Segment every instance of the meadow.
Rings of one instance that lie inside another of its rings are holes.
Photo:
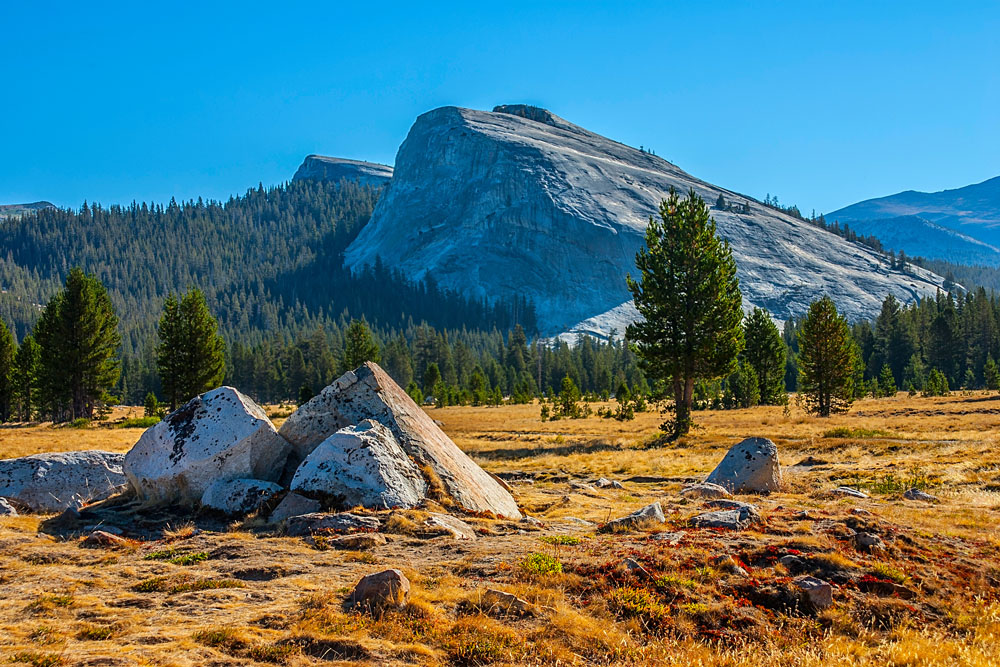
[[[331,549],[323,539],[284,536],[255,517],[210,530],[200,516],[176,518],[155,539],[102,548],[83,548],[80,536],[49,531],[51,516],[0,517],[0,661],[33,665],[454,664],[627,665],[995,665],[1000,655],[1000,461],[1000,394],[973,391],[942,398],[896,397],[858,401],[849,413],[821,420],[796,406],[698,412],[691,437],[665,445],[656,438],[661,415],[648,411],[625,423],[598,417],[541,423],[538,405],[428,409],[463,451],[510,484],[520,505],[538,523],[465,516],[478,533],[476,541],[459,541],[425,530],[421,519],[436,507],[381,513],[388,543],[356,551]],[[778,444],[785,482],[780,494],[738,497],[759,506],[764,523],[739,532],[688,527],[703,502],[678,495],[684,484],[704,478],[736,442],[748,436],[766,436]],[[23,425],[0,427],[0,457],[89,448],[127,451],[143,430],[119,425],[140,412],[133,408],[115,411],[109,424],[81,428]],[[361,576],[390,567],[400,568],[414,585],[406,608],[376,616],[344,608],[345,597]],[[658,500],[668,521],[626,533],[602,534],[601,524]],[[816,610],[804,602],[791,582],[804,573],[833,583],[833,606]],[[864,551],[850,538],[856,530],[881,535],[885,549]],[[526,603],[516,609],[497,603],[489,588],[513,593]],[[862,489],[870,498],[833,497],[828,491],[843,485]],[[913,487],[924,489],[939,502],[907,501],[902,493]],[[595,486],[601,477],[622,482],[622,490]],[[277,425],[288,408],[270,406]]]

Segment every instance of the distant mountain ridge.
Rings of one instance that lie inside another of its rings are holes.
[[[26,214],[48,208],[55,208],[54,204],[47,201],[40,201],[36,202],[19,204],[8,204],[0,205],[0,220],[11,218],[19,218]]]
[[[835,297],[841,310],[852,320],[875,317],[885,296],[890,293],[905,302],[935,293],[944,280],[915,266],[905,273],[892,269],[884,256],[755,200],[697,179],[666,160],[587,131],[543,109],[522,105],[502,105],[490,112],[442,106],[418,117],[396,156],[394,173],[369,222],[345,252],[345,264],[354,271],[379,259],[416,279],[431,274],[441,286],[477,297],[527,296],[534,305],[543,334],[620,334],[637,316],[623,277],[634,270],[634,260],[650,215],[672,186],[685,194],[691,188],[712,206],[722,197],[725,207],[712,207],[719,233],[732,243],[746,306],[765,306],[777,319],[804,313],[810,302],[826,294]]]
[[[859,233],[876,235],[888,247],[914,255],[960,263],[1000,266],[1000,176],[979,183],[959,188],[930,193],[910,190],[884,197],[867,200],[842,208],[825,215],[827,220],[845,223]]]
[[[341,180],[355,181],[362,185],[368,185],[380,187],[388,183],[392,176],[394,170],[391,166],[362,161],[316,155],[308,155],[294,175],[292,180],[302,180],[306,179],[337,182]]]

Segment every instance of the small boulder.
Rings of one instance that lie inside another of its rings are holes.
[[[18,512],[13,506],[6,498],[0,497],[0,516],[18,516]]]
[[[222,387],[198,396],[143,433],[138,442],[125,456],[124,469],[130,483],[142,499],[159,503],[198,504],[212,483],[237,479],[278,480],[291,447],[279,435],[261,408],[250,399],[231,387]]]
[[[732,509],[719,510],[698,515],[690,519],[690,526],[697,528],[718,528],[734,530],[746,529],[749,525],[760,522],[760,516],[755,507],[751,506]]]
[[[741,501],[729,499],[718,499],[709,501],[703,504],[704,508],[727,510],[739,510],[745,513],[755,521],[759,521],[761,518],[759,510],[756,505]]]
[[[0,459],[0,495],[33,511],[40,512],[57,512],[106,498],[124,489],[128,483],[123,472],[124,454],[95,450],[88,451],[52,452],[11,459]]]
[[[438,513],[431,513],[429,517],[424,522],[425,526],[436,532],[449,535],[454,539],[459,540],[476,540],[477,536],[473,528],[465,522],[452,516]]]
[[[365,608],[372,611],[379,611],[390,607],[401,608],[405,606],[410,592],[410,582],[402,572],[397,569],[391,569],[363,577],[355,587],[348,600],[349,606]]]
[[[833,603],[833,590],[831,584],[823,580],[810,576],[801,576],[794,580],[794,585],[802,591],[805,598],[814,610],[821,610],[830,607]]]
[[[346,513],[314,513],[294,516],[287,519],[285,525],[287,534],[291,536],[302,536],[315,533],[336,532],[376,531],[381,527],[381,523],[377,517],[360,515],[344,512]]]
[[[283,490],[276,483],[253,479],[235,479],[233,480],[221,480],[210,485],[203,494],[201,501],[203,507],[222,512],[229,515],[238,515],[247,514],[256,510]]]
[[[855,536],[855,545],[860,551],[875,552],[884,550],[886,546],[881,537],[875,534],[864,532],[858,532]]]
[[[403,450],[390,430],[381,424],[369,419],[357,425],[343,428],[328,437],[309,454],[296,471],[290,485],[292,491],[318,493],[335,498],[345,507],[361,506],[375,508],[414,508],[426,495],[427,485],[419,469]]]
[[[833,489],[830,494],[864,499],[865,498],[870,498],[868,494],[852,487],[842,486]]]
[[[493,589],[488,589],[481,594],[478,606],[485,611],[524,616],[530,615],[534,615],[537,611],[536,607],[530,603],[512,594],[506,592]]]
[[[803,570],[806,565],[805,561],[801,558],[792,554],[788,554],[778,559],[778,563],[785,567],[788,571],[794,574]]]
[[[670,546],[676,546],[683,540],[684,533],[680,532],[661,532],[653,535],[652,539],[657,541],[664,542]]]
[[[615,489],[624,489],[624,486],[620,482],[601,477],[603,478],[598,479],[596,483],[596,487],[602,489],[612,488]]]
[[[680,490],[680,496],[695,498],[726,498],[731,497],[730,493],[725,487],[714,483],[705,482],[689,485]]]
[[[632,529],[644,523],[665,523],[666,520],[659,502],[657,501],[638,510],[626,516],[610,521],[601,528],[605,532],[615,532]]]
[[[903,497],[908,500],[936,503],[940,500],[935,496],[925,492],[917,488],[912,488],[903,493]]]
[[[640,578],[648,579],[652,578],[649,572],[643,565],[633,558],[629,557],[624,560],[623,564],[628,571],[634,575]]]
[[[295,493],[288,493],[275,508],[268,519],[272,523],[279,523],[292,517],[319,512],[322,507],[320,502]]]
[[[734,493],[767,493],[780,490],[782,481],[781,469],[778,459],[778,451],[776,445],[767,438],[753,437],[748,438],[733,446],[705,482],[719,485]]]
[[[86,548],[110,548],[126,546],[130,543],[125,538],[107,531],[95,530],[88,535],[81,543],[80,546]]]

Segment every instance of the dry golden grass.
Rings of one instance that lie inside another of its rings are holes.
[[[492,473],[518,473],[514,492],[523,509],[545,522],[542,527],[469,517],[483,537],[471,544],[423,534],[419,510],[383,516],[389,543],[364,553],[314,549],[307,541],[261,531],[253,520],[219,532],[200,531],[181,520],[164,527],[162,539],[118,549],[82,549],[78,537],[55,538],[39,531],[45,517],[0,518],[0,662],[40,665],[449,664],[810,665],[996,665],[1000,654],[1000,447],[1000,396],[985,393],[930,399],[900,396],[860,402],[847,414],[823,420],[794,407],[695,413],[698,426],[684,442],[652,447],[661,415],[646,412],[626,423],[597,418],[541,423],[538,405],[429,410],[458,444]],[[748,500],[760,506],[767,524],[741,533],[688,529],[685,520],[700,510],[700,502],[677,496],[683,482],[707,475],[732,443],[753,434],[778,442],[787,483],[783,492]],[[142,431],[94,426],[82,430],[42,425],[0,428],[0,457],[85,448],[127,450]],[[344,609],[345,595],[361,576],[389,567],[402,568],[414,585],[408,607],[376,617]],[[784,607],[793,597],[790,570],[775,560],[788,552],[806,560],[812,573],[837,583],[834,607],[818,613]],[[598,534],[593,526],[655,500],[662,502],[669,530],[684,534],[677,545],[651,538],[657,527],[624,534]],[[508,591],[535,605],[536,614],[514,616],[478,603],[486,587]],[[848,527],[881,531],[890,544],[889,552],[873,554],[854,549]],[[942,501],[934,506],[903,500],[899,492],[910,480],[925,484]],[[825,490],[858,482],[874,490],[868,500],[830,498]],[[601,476],[624,480],[625,490],[599,490],[587,486]],[[715,556],[730,556],[749,570],[751,579],[742,578]],[[640,561],[649,576],[624,567],[627,557]],[[840,428],[847,437],[824,437]],[[562,572],[547,566],[554,557]]]

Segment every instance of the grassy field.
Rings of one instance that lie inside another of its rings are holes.
[[[646,412],[625,423],[596,417],[541,423],[537,406],[430,409],[448,434],[488,470],[511,480],[518,503],[542,525],[467,517],[481,537],[473,543],[423,533],[421,511],[382,513],[389,542],[366,551],[336,551],[319,542],[267,532],[253,517],[226,530],[200,531],[182,520],[167,526],[160,539],[105,549],[82,549],[79,537],[56,537],[40,530],[46,517],[0,518],[0,662],[40,665],[444,664],[823,665],[995,665],[1000,663],[1000,454],[1000,395],[977,393],[942,398],[898,397],[858,402],[849,414],[819,420],[794,407],[695,413],[698,426],[688,439],[666,446],[654,446],[660,415]],[[739,533],[687,527],[703,503],[678,496],[683,483],[703,478],[734,443],[748,436],[766,436],[779,444],[786,489],[766,497],[743,496],[761,509],[765,524]],[[127,450],[142,429],[33,425],[0,428],[0,457],[85,448]],[[344,597],[361,576],[390,567],[403,569],[414,586],[407,608],[375,617],[343,608]],[[818,612],[803,604],[780,557],[797,555],[803,572],[834,582],[834,606]],[[661,501],[668,523],[625,534],[601,534],[596,526],[654,501]],[[513,592],[531,605],[516,615],[489,602],[488,588]],[[853,530],[878,533],[888,546],[881,552],[861,552],[850,537]],[[915,485],[941,498],[935,505],[902,499],[901,493]],[[869,491],[869,499],[833,498],[826,492],[843,484]],[[620,480],[624,490],[593,489],[598,477]]]

